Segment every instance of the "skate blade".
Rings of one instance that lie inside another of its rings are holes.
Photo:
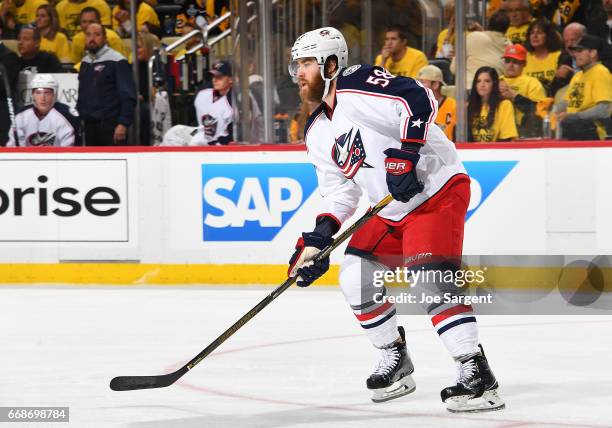
[[[414,381],[410,375],[407,375],[389,387],[377,389],[373,390],[373,395],[371,399],[373,402],[378,403],[385,402],[394,399],[398,398],[411,393],[415,391],[416,385]]]
[[[450,398],[445,401],[448,412],[459,413],[471,413],[493,411],[501,410],[505,408],[505,403],[499,396],[496,389],[494,390],[487,391],[480,397],[471,399],[469,395]]]

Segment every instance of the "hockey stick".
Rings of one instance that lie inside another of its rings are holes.
[[[8,110],[9,114],[9,118],[11,122],[11,127],[14,131],[15,145],[18,147],[20,144],[18,137],[16,120],[14,106],[12,98],[12,92],[10,87],[10,83],[8,79],[8,75],[6,70],[5,65],[0,63],[0,74],[2,74],[2,78],[5,90]]]
[[[113,378],[110,383],[110,389],[117,391],[121,391],[143,389],[160,388],[170,386],[205,358],[281,294],[291,286],[296,280],[295,276],[286,280],[230,327],[190,361],[182,367],[176,371],[168,374],[153,376],[121,376]],[[336,248],[371,218],[376,215],[393,200],[392,196],[388,195],[336,238],[331,245],[322,250],[317,257],[317,259],[328,257],[335,248]]]

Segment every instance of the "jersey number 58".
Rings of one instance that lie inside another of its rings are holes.
[[[379,85],[384,88],[390,83],[390,79],[396,78],[396,76],[383,69],[383,70],[378,69],[374,69],[373,75],[368,76],[366,82],[375,85]]]

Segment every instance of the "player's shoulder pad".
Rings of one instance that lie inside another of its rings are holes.
[[[34,106],[33,104],[29,104],[25,106],[23,106],[16,111],[15,115],[18,115],[26,112],[34,108]]]
[[[309,129],[312,125],[317,117],[323,112],[323,103],[321,103],[310,115],[307,119],[305,124],[304,131],[304,138],[305,138],[307,134]]]
[[[55,110],[56,110],[65,117],[69,119],[78,117],[79,115],[77,110],[76,109],[65,104],[60,102],[56,102],[54,105]]]
[[[207,87],[199,90],[196,95],[196,98],[205,96],[207,94],[212,94],[213,90],[213,88],[211,87]]]
[[[411,92],[416,88],[420,92],[422,88],[419,85],[414,79],[408,77],[391,75],[384,67],[361,64],[361,65],[349,67],[341,72],[337,84],[337,90],[357,90],[367,92],[384,94],[405,97],[407,93]],[[386,79],[387,83],[383,85],[375,83],[377,80]],[[374,82],[368,83],[370,77],[374,78]],[[393,76],[387,79],[386,75]]]
[[[337,81],[337,90],[348,89],[368,90],[370,85],[366,85],[366,81],[369,75],[373,72],[374,68],[383,68],[366,64],[358,64],[356,65],[350,66],[342,70],[339,75]]]

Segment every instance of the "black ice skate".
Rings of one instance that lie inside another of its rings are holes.
[[[498,396],[497,392],[498,384],[491,370],[481,345],[479,345],[481,354],[473,356],[463,361],[458,361],[458,377],[456,385],[445,388],[441,392],[442,401],[446,404],[447,410],[451,412],[479,412],[497,410],[502,410],[505,406],[504,401]]]
[[[411,376],[414,370],[414,367],[410,359],[405,342],[405,333],[403,327],[397,327],[403,343],[397,343],[397,342],[380,349],[380,358],[374,372],[366,381],[367,388],[373,390],[372,401],[377,403],[386,401],[397,398],[410,393],[416,389],[415,383]]]

